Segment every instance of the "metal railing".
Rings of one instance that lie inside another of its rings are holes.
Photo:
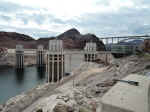
[[[137,46],[135,45],[111,45],[111,53],[125,54],[132,54],[136,52],[136,50]]]

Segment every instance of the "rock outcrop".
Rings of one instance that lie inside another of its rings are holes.
[[[145,39],[144,42],[144,46],[143,44],[144,50],[145,51],[150,53],[150,39]]]
[[[0,46],[0,58],[1,58],[7,54],[7,48],[1,48]]]
[[[55,112],[74,112],[73,108],[67,105],[62,103],[58,103],[53,110]]]

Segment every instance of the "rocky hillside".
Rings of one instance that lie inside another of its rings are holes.
[[[8,40],[13,39],[11,40],[25,41],[30,41],[35,40],[31,37],[23,34],[21,34],[14,32],[0,32],[0,38],[1,36],[0,40],[3,41],[3,39]]]
[[[66,48],[81,49],[83,49],[85,45],[86,42],[96,42],[97,44],[97,50],[104,50],[105,48],[104,43],[103,45],[102,41],[100,41],[98,37],[97,37],[93,34],[84,34],[86,35],[79,34],[81,33],[77,30],[75,29],[71,29],[58,36],[56,37],[59,39],[63,40],[64,44],[65,42],[64,47]]]
[[[0,47],[15,48],[16,44],[23,44],[25,48],[35,48],[40,44],[44,45],[45,48],[48,48],[48,44],[49,40],[54,39],[59,39],[63,40],[64,46],[64,48],[69,49],[82,49],[85,45],[86,42],[96,42],[98,47],[98,50],[105,50],[105,48],[104,44],[100,41],[98,37],[97,37],[93,34],[88,34],[82,35],[78,30],[74,29],[71,29],[55,37],[52,37],[40,38],[37,40],[35,40],[35,39],[31,37],[26,35],[13,32],[0,32]]]
[[[0,32],[0,47],[15,48],[16,46],[16,44],[22,44],[26,47],[24,48],[30,48],[34,47],[36,43],[34,39],[32,37],[22,34],[21,34],[14,32]]]

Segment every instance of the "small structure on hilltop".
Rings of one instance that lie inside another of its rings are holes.
[[[92,62],[96,60],[97,54],[96,50],[97,48],[96,43],[90,42],[88,43],[86,43],[86,45],[84,49],[85,52],[84,59],[86,62]]]
[[[65,62],[64,57],[65,57],[63,49],[63,44],[62,40],[50,40],[49,43],[49,50],[47,54],[46,68],[47,78],[48,83],[50,82],[54,83],[52,82],[58,82],[63,78],[65,71],[64,72],[65,68],[64,63]]]
[[[44,61],[44,57],[45,53],[44,52],[43,45],[39,45],[36,52],[37,57],[36,55],[37,59],[36,62],[37,60],[37,67],[39,68],[43,68],[45,65]]]
[[[23,69],[24,67],[24,49],[22,45],[16,45],[16,52],[15,50],[16,54],[16,69]]]

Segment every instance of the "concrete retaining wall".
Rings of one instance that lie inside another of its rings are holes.
[[[128,76],[123,80],[135,81],[139,82],[139,86],[130,85],[130,84],[122,82],[118,82],[115,86],[104,95],[102,99],[102,112],[150,112],[149,107],[149,100],[150,82],[150,78],[145,76],[137,75],[133,74]]]

